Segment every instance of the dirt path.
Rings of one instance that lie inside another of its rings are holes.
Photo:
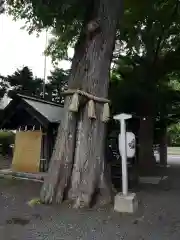
[[[94,239],[101,240],[117,239],[134,240],[180,240],[180,168],[176,169],[172,168],[167,170],[171,180],[168,184],[157,186],[145,186],[139,190],[138,195],[140,202],[140,206],[139,210],[135,215],[131,216],[114,213],[112,208],[104,209],[97,209],[77,211],[69,208],[66,204],[57,207],[38,205],[32,208],[27,205],[27,201],[39,195],[40,184],[25,181],[9,180],[4,180],[0,179],[0,190],[1,194],[0,199],[0,239],[5,240],[44,240],[48,239],[53,240],[90,240]]]

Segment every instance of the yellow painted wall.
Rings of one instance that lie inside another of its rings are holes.
[[[13,171],[24,172],[35,173],[39,172],[40,159],[41,153],[41,148],[42,132],[40,131],[20,131],[16,133],[15,143],[14,156],[13,154],[12,169]]]

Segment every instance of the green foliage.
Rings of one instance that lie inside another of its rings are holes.
[[[52,54],[53,60],[57,59],[61,59],[67,56],[67,50],[69,45],[73,46],[76,40],[79,35],[84,19],[85,12],[91,1],[83,2],[79,0],[62,0],[58,1],[54,0],[49,1],[33,0],[7,0],[7,9],[9,14],[13,16],[15,20],[21,19],[25,20],[25,24],[24,28],[26,29],[31,33],[35,31],[39,32],[44,29],[48,29],[52,30],[52,35],[54,36],[50,41],[49,47],[46,52]]]
[[[166,53],[176,48],[179,43],[179,34],[180,22],[179,15],[180,5],[179,1],[175,0],[155,0],[141,1],[137,0],[133,1],[130,0],[125,2],[126,9],[123,20],[120,27],[121,31],[120,36],[120,41],[126,42],[125,48],[127,52],[131,57],[140,56],[142,61],[143,58],[148,58],[150,62],[154,61],[157,56],[162,56]]]
[[[167,75],[163,82],[161,80],[161,82],[158,87],[157,98],[157,109],[156,126],[159,130],[162,126],[171,126],[179,122],[180,112],[180,101],[179,74],[178,72],[174,72],[172,73]]]
[[[42,86],[43,82],[42,79],[36,78],[33,77],[33,74],[31,70],[27,67],[23,67],[20,71],[19,69],[12,75],[7,75],[9,76],[5,77],[5,80],[14,91],[18,93],[30,96],[40,96],[40,95],[42,91]]]
[[[1,129],[0,134],[0,143],[2,139],[10,139],[8,140],[10,144],[14,143],[14,136],[15,134],[11,131],[2,131]]]
[[[42,98],[43,86],[43,80],[39,78],[35,77],[34,78],[32,71],[27,67],[25,67],[20,70],[19,69],[13,74],[6,77],[2,77],[0,92],[1,95],[1,89],[2,91],[2,97],[6,91],[7,93],[9,88],[14,92],[25,95],[29,96],[38,97]],[[48,81],[45,85],[45,99],[48,100],[57,102],[62,103],[63,99],[61,95],[61,91],[63,91],[67,86],[67,80],[69,72],[70,71],[64,71],[63,69],[55,68],[48,77]]]
[[[0,144],[4,143],[5,142],[9,144],[13,144],[14,143],[14,139],[15,135],[13,132],[9,131],[2,131],[1,129],[0,134]]]
[[[113,107],[116,112],[124,111],[134,113],[139,116],[153,115],[156,119],[156,124],[158,128],[163,124],[168,125],[177,122],[179,118],[180,94],[179,89],[173,87],[178,85],[179,77],[180,43],[180,1],[172,0],[134,1],[130,0],[125,2],[125,12],[124,17],[121,21],[117,38],[117,43],[114,62],[117,79],[110,84],[110,95],[113,100]],[[118,92],[115,97],[116,88]]]
[[[168,129],[168,134],[170,145],[171,146],[180,146],[180,123],[176,123],[178,124],[171,125]]]
[[[117,67],[117,69],[113,70],[109,91],[109,97],[112,102],[112,110],[113,114],[120,112],[128,112],[133,114],[139,117],[141,116],[145,116],[142,107],[141,109],[142,104],[146,101],[146,99],[151,97],[152,91],[149,87],[149,85],[137,80],[132,79],[130,78],[124,79],[121,77]],[[168,125],[179,122],[180,112],[180,93],[179,82],[178,77],[176,80],[177,74],[170,74],[165,78],[157,83],[154,87],[153,92],[153,97],[155,101],[154,108],[154,114],[156,118],[156,124],[158,129],[162,124]]]
[[[125,12],[124,16],[120,23],[117,38],[118,45],[121,45],[118,56],[126,53],[134,68],[136,65],[136,71],[140,64],[143,68],[149,68],[157,62],[157,58],[173,52],[171,58],[176,58],[174,51],[179,52],[180,29],[179,6],[179,0],[150,0],[146,1],[138,0],[129,0],[124,3]],[[88,12],[89,11],[93,1],[89,0],[86,3],[79,0],[62,0],[58,1],[54,0],[49,1],[33,0],[8,0],[7,5],[8,13],[13,15],[14,19],[22,19],[26,21],[26,28],[30,33],[34,31],[41,31],[42,29],[49,28],[51,29],[54,37],[51,40],[47,52],[53,56],[53,60],[67,57],[67,49],[69,45],[73,45],[79,35]],[[172,62],[167,59],[164,64],[172,66]],[[164,74],[162,69],[161,75]]]
[[[69,70],[66,71],[62,69],[56,68],[55,69],[55,70],[51,72],[51,74],[48,78],[48,83],[46,85],[46,98],[48,99],[59,103],[63,103],[63,98],[61,94],[61,92],[67,88],[69,72]]]

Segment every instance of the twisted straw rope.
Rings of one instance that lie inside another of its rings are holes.
[[[73,89],[69,89],[67,90],[63,92],[62,91],[62,95],[71,95],[75,93],[77,93],[90,99],[101,103],[110,103],[110,100],[109,100],[105,98],[97,97],[91,94],[84,91],[77,89],[79,90]]]

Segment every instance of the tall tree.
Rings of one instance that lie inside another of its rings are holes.
[[[43,88],[44,83],[42,79],[33,76],[33,74],[31,70],[27,67],[23,67],[22,69],[18,69],[11,75],[5,76],[7,77],[0,76],[1,85],[0,90],[0,97],[3,97],[5,93],[8,93],[9,89],[12,90],[17,93],[25,95],[40,98],[44,97],[43,96]],[[47,78],[48,78],[48,80],[45,84],[45,94],[44,98],[47,100],[52,101],[59,103],[63,103],[64,99],[62,95],[61,94],[62,91],[67,88],[67,81],[69,74],[69,70],[64,71],[63,69],[55,68]]]
[[[46,84],[45,91],[46,89],[46,96],[45,94],[46,99],[48,99],[52,101],[54,101],[58,103],[64,103],[64,99],[61,93],[65,90],[67,89],[68,85],[69,70],[65,70],[57,68],[55,68],[52,72],[51,70],[51,74],[52,75],[48,76],[48,81]]]
[[[11,89],[18,93],[30,96],[35,96],[40,97],[42,93],[43,86],[43,82],[42,79],[41,79],[34,77],[32,71],[27,67],[23,67],[22,69],[18,69],[15,73],[6,77],[4,77],[4,81],[8,84]]]
[[[72,61],[72,66],[68,84],[69,89],[80,89],[101,98],[106,98],[108,93],[109,73],[112,56],[115,40],[117,24],[122,13],[122,1],[116,0],[111,1],[107,0],[102,0],[98,1],[92,0],[83,3],[79,0],[73,1],[55,1],[45,2],[33,1],[23,2],[18,8],[24,8],[25,13],[31,21],[36,21],[36,26],[40,24],[58,26],[61,31],[65,33],[61,37],[70,32],[77,38],[74,57]],[[52,202],[55,198],[57,202],[61,202],[66,195],[75,202],[75,207],[88,206],[91,204],[93,196],[98,192],[106,200],[110,198],[110,191],[108,182],[106,176],[106,165],[104,157],[105,123],[101,121],[101,116],[103,105],[96,102],[96,119],[88,119],[88,108],[87,104],[81,106],[77,115],[69,110],[70,102],[71,98],[69,96],[65,98],[65,112],[59,128],[57,138],[48,173],[48,177],[46,178],[41,191],[41,200],[47,203]],[[17,0],[12,5],[12,11],[16,9]],[[15,10],[14,14],[18,13]]]

